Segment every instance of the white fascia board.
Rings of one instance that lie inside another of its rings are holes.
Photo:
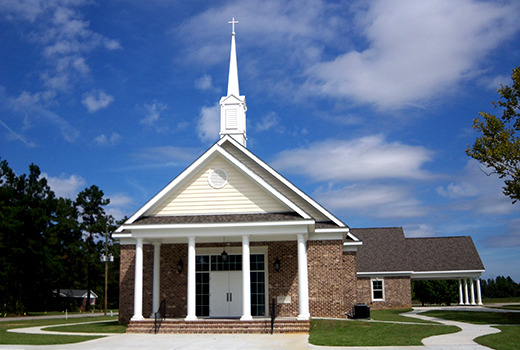
[[[357,242],[357,241],[361,242],[361,240],[357,237],[353,235],[350,231],[351,230],[348,230],[347,237],[348,237]]]
[[[411,278],[419,280],[422,279],[452,279],[465,278],[480,277],[485,270],[456,270],[452,271],[427,271],[413,272]]]
[[[166,198],[169,193],[176,187],[192,175],[196,169],[205,163],[215,151],[219,147],[218,143],[216,143],[202,155],[179,175],[149,201],[128,219],[124,224],[131,224],[153,206],[157,204],[162,200]],[[116,230],[116,232],[121,232],[123,225]]]
[[[316,230],[314,233],[309,234],[309,236],[308,240],[314,240],[312,241],[321,240],[342,240],[343,238],[343,233],[341,232],[334,231],[324,232],[320,232]]]
[[[413,271],[384,271],[380,272],[357,272],[357,276],[360,277],[368,277],[372,278],[379,277],[390,277],[407,276],[411,276],[413,273]]]
[[[318,233],[342,233],[340,234],[346,233],[348,232],[348,228],[344,227],[340,228],[327,228],[315,229],[315,232]]]
[[[361,247],[363,243],[360,241],[356,241],[354,242],[344,242],[343,245],[343,252],[349,252],[356,251]]]
[[[346,227],[346,225],[327,210],[310,197],[303,192],[273,169],[240,144],[230,137],[224,137],[218,142],[221,146],[226,140],[232,143],[250,158],[263,168],[302,198],[323,214],[330,219],[340,227]]]
[[[252,171],[248,168],[242,163],[223,148],[220,147],[215,150],[242,171],[245,174],[262,187],[269,193],[282,202],[291,209],[295,211],[305,219],[312,219],[312,217],[291,201],[286,197],[279,192],[259,176]]]
[[[156,239],[194,236],[195,237],[226,237],[247,235],[251,236],[260,235],[307,234],[309,226],[314,224],[314,220],[300,220],[302,221],[279,222],[251,223],[243,223],[196,224],[162,225],[132,225],[125,228],[132,230],[131,237],[125,236],[125,238],[135,238]]]

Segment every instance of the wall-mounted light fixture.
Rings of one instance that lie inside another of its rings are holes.
[[[177,270],[179,274],[182,273],[184,264],[183,263],[182,259],[179,259],[179,260],[176,267],[177,267]]]
[[[279,271],[281,267],[281,262],[279,258],[277,257],[274,263],[274,267],[277,273],[278,271],[279,273]]]
[[[223,261],[224,263],[227,262],[228,258],[228,254],[225,250],[225,248],[221,254],[222,263]]]

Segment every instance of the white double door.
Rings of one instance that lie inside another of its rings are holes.
[[[210,317],[220,318],[241,317],[243,312],[242,307],[243,294],[242,277],[242,271],[212,271],[210,274],[210,279],[209,283],[210,287]]]

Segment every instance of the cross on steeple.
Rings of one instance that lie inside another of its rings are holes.
[[[227,22],[230,24],[232,24],[232,34],[235,35],[235,24],[239,23],[237,20],[236,22],[234,16],[231,21]]]

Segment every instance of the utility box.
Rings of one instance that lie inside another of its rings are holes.
[[[359,303],[354,306],[354,318],[357,319],[369,319],[370,317],[370,308],[367,304],[361,303]]]

